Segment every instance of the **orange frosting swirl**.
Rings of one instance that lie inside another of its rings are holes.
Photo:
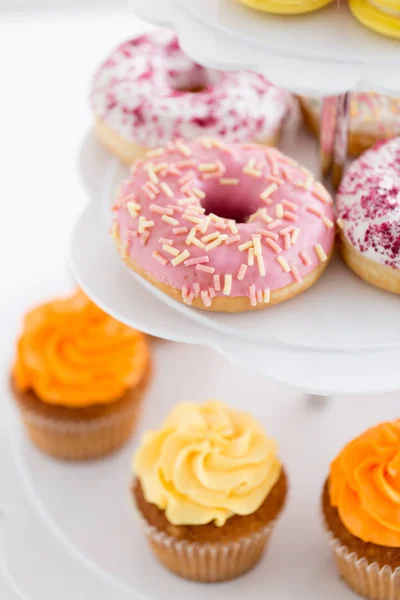
[[[23,331],[17,345],[17,354],[12,372],[14,384],[22,392],[32,390],[39,399],[49,404],[73,407],[82,407],[97,404],[104,404],[117,400],[142,380],[149,363],[149,349],[144,335],[117,321],[102,311],[79,290],[70,297],[55,300],[39,306],[28,313],[23,320]]]
[[[368,430],[347,445],[341,452],[331,465],[329,481],[330,503],[337,508],[341,521],[350,533],[363,541],[389,547],[400,548],[400,420],[383,423]]]

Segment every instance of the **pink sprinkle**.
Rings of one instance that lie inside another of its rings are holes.
[[[242,264],[238,271],[237,278],[240,282],[241,281],[243,280],[246,273],[248,267],[246,264]]]
[[[221,178],[221,171],[217,170],[217,171],[206,173],[204,173],[202,174],[202,178],[203,180],[207,180],[215,178]]]
[[[292,212],[285,210],[283,214],[283,217],[288,220],[295,221],[298,219],[298,216]]]
[[[212,287],[208,288],[209,293],[210,297],[210,298],[214,298],[216,295],[215,289]]]
[[[299,207],[298,205],[293,202],[287,200],[283,200],[282,203],[283,206],[292,210],[297,211]]]
[[[319,217],[323,216],[322,215],[321,211],[317,208],[312,206],[309,206],[305,209],[309,212]]]
[[[257,301],[256,294],[255,286],[254,284],[250,286],[249,287],[249,294],[251,306],[253,306],[253,307],[257,305]]]
[[[202,256],[204,257],[193,258],[189,259],[184,262],[185,266],[191,266],[209,262],[209,256]]]
[[[210,307],[212,303],[211,302],[208,291],[204,290],[202,291],[201,292],[201,297],[205,306],[208,307]]]
[[[287,233],[291,233],[295,228],[295,227],[291,225],[284,228],[279,231],[279,234],[283,236]]]
[[[152,200],[153,200],[157,197],[156,196],[153,192],[151,192],[145,185],[141,188],[145,194]]]
[[[200,284],[198,283],[194,283],[193,287],[195,294],[196,298],[199,297],[200,293]]]
[[[194,176],[193,172],[188,172],[190,173],[187,173],[178,180],[179,185],[182,185],[186,184],[191,180],[192,180]]]
[[[311,264],[310,258],[308,256],[305,252],[300,252],[299,255],[300,259],[302,260],[303,264],[307,266]]]
[[[282,224],[282,221],[278,219],[277,219],[270,223],[271,224],[267,225],[267,229],[269,230],[273,230],[274,229]]]
[[[287,165],[281,165],[281,172],[283,176],[286,181],[291,181],[292,179],[292,177],[289,169]]]
[[[197,166],[197,163],[195,159],[186,159],[176,163],[176,167],[180,169],[190,168],[193,167]]]
[[[291,272],[295,281],[298,283],[300,283],[302,282],[302,278],[299,273],[296,267],[292,265],[291,268]]]
[[[270,168],[271,172],[272,175],[275,176],[278,174],[276,168],[276,162],[268,151],[265,151],[265,156]]]
[[[151,204],[149,208],[151,212],[162,215],[163,214],[165,214],[171,216],[173,215],[173,210],[170,208],[166,208],[153,204]]]
[[[268,231],[263,229],[259,229],[258,228],[257,233],[259,233],[263,236],[270,238],[276,241],[277,240],[279,239],[279,235],[273,232]]]
[[[180,176],[181,174],[181,172],[177,166],[178,165],[172,164],[170,164],[168,170],[168,174],[170,174],[176,176]]]
[[[286,233],[284,236],[284,242],[285,250],[289,250],[291,246],[291,238],[290,233]]]
[[[205,272],[212,274],[215,272],[215,268],[213,267],[206,266],[202,264],[197,264],[196,267],[197,270]]]
[[[150,181],[148,181],[146,185],[147,188],[156,195],[159,193],[159,190],[155,184]]]
[[[215,274],[213,278],[214,283],[214,287],[216,291],[220,291],[221,289],[220,279],[220,275],[219,274]]]
[[[235,242],[239,242],[240,240],[241,239],[239,234],[232,236],[227,239],[225,243],[227,244],[225,245],[229,245]]]
[[[257,290],[257,301],[258,303],[262,303],[263,301],[263,294],[261,290]]]
[[[185,300],[185,302],[187,305],[191,305],[195,296],[195,293],[193,292],[191,292],[187,297]]]
[[[186,300],[186,299],[188,295],[188,290],[187,286],[183,286],[182,289],[182,299],[185,300]]]
[[[281,185],[285,182],[279,177],[275,176],[271,174],[270,174],[266,176],[266,178],[267,180],[278,185]]]
[[[173,230],[174,235],[186,234],[188,232],[188,228],[186,227],[175,227],[177,228],[173,228],[172,232]]]
[[[272,250],[278,254],[282,252],[282,248],[273,240],[269,238],[267,238],[266,237],[265,242]]]

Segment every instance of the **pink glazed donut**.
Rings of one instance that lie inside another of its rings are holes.
[[[202,138],[186,144],[180,141],[149,152],[146,161],[139,160],[132,166],[130,178],[122,184],[114,209],[112,234],[120,254],[128,266],[173,298],[199,308],[225,312],[237,312],[266,307],[286,300],[309,288],[322,274],[332,253],[335,234],[332,200],[326,189],[314,179],[309,171],[277,150],[254,144],[225,144],[213,138]]]
[[[340,234],[342,255],[346,263],[356,274],[369,283],[393,293],[400,294],[400,136],[379,144],[366,152],[350,166],[343,179],[337,195],[338,223]]]
[[[282,123],[291,103],[291,95],[268,82],[263,76],[250,71],[236,72],[222,72],[201,67],[188,58],[179,47],[176,35],[168,30],[160,30],[131,40],[121,45],[107,58],[94,77],[91,93],[91,103],[96,121],[96,130],[98,137],[105,146],[125,162],[132,163],[134,159],[143,156],[146,150],[161,146],[176,138],[190,139],[200,136],[216,136],[227,142],[240,142],[253,141],[273,145],[277,141]]]

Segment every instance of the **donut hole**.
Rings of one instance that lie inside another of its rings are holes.
[[[231,219],[238,223],[246,223],[252,213],[258,209],[258,206],[251,207],[248,201],[243,201],[243,198],[225,195],[217,196],[212,194],[208,196],[202,201],[202,205],[205,210],[205,214],[209,214],[212,213],[222,218]]]
[[[220,74],[217,72],[194,64],[189,70],[175,71],[169,71],[169,84],[174,91],[178,93],[185,93],[196,94],[204,92],[218,84],[220,80]]]

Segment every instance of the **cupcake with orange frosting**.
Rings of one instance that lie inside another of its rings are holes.
[[[322,500],[323,513],[326,526],[330,534],[332,547],[337,567],[341,576],[354,591],[372,600],[395,600],[400,598],[400,419],[392,422],[386,422],[371,428],[345,446],[331,465],[329,476],[325,484]]]
[[[216,582],[235,578],[254,567],[262,555],[276,519],[284,506],[287,488],[286,476],[278,457],[276,443],[266,435],[258,423],[247,413],[240,412],[216,401],[209,401],[204,404],[184,403],[177,406],[167,418],[160,429],[145,434],[133,462],[135,481],[133,487],[134,499],[145,527],[145,533],[152,551],[162,564],[176,574],[184,578],[204,582]]]
[[[12,388],[26,428],[33,442],[42,450],[55,457],[70,460],[86,460],[106,455],[120,447],[130,436],[136,422],[141,399],[149,378],[150,364],[149,348],[144,335],[120,323],[103,312],[86,297],[80,290],[69,297],[55,300],[39,306],[25,316],[12,371]]]

